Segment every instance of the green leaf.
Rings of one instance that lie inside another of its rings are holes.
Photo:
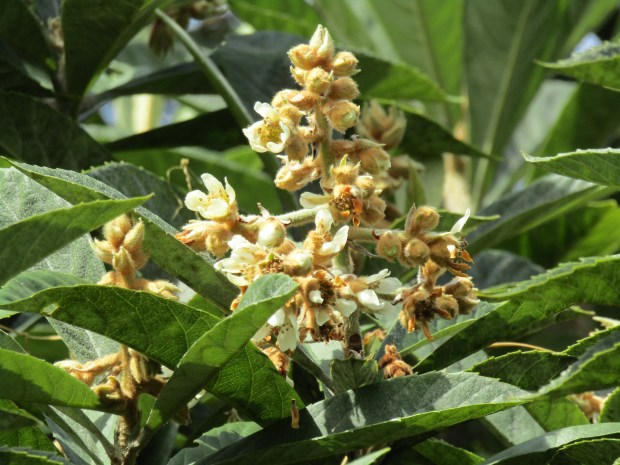
[[[481,293],[484,294],[484,289],[506,283],[522,281],[545,271],[545,269],[527,259],[509,252],[491,249],[481,252],[475,256],[475,262],[468,273],[472,278],[477,288],[482,289]]]
[[[39,450],[35,450],[26,448],[9,448],[0,446],[0,459],[4,465],[70,465],[70,463],[65,459],[57,454],[57,452],[47,452]]]
[[[54,69],[55,65],[52,54],[45,36],[43,26],[30,9],[27,2],[22,0],[3,0],[3,11],[0,17],[0,38],[5,41],[21,55],[28,60],[45,69]]]
[[[36,424],[38,420],[26,411],[20,408],[12,401],[5,399],[0,399],[0,430],[1,432],[18,429]]]
[[[378,370],[377,362],[374,360],[361,360],[351,358],[343,360],[333,360],[331,364],[331,376],[336,394],[379,382],[383,379],[383,373]]]
[[[53,93],[49,90],[41,86],[38,82],[27,75],[26,71],[11,63],[0,58],[0,91],[5,92],[12,92],[26,94],[39,97],[52,97]]]
[[[540,179],[525,189],[508,195],[476,213],[482,216],[500,215],[500,219],[495,222],[482,226],[468,236],[468,251],[473,254],[483,249],[492,247],[507,239],[522,233],[540,224],[563,215],[595,198],[603,197],[609,191],[604,188],[592,185],[583,181],[573,180],[550,175]]]
[[[269,30],[278,30],[294,34],[298,34],[309,38],[314,32],[320,19],[311,6],[303,2],[291,2],[284,0],[255,0],[251,1],[243,0],[231,0],[229,3],[235,15],[254,26],[256,29]]]
[[[85,384],[72,376],[65,371],[39,359],[26,354],[22,354],[0,348],[0,372],[2,376],[3,382],[0,386],[0,398],[8,399],[19,402],[39,403],[63,406],[68,406],[101,410],[106,410],[92,390]]]
[[[616,92],[591,84],[584,83],[579,85],[566,104],[544,142],[534,155],[541,154],[554,154],[572,151],[576,148],[601,148],[610,146],[615,132],[620,124],[620,115],[613,110],[620,105],[620,94]]]
[[[428,460],[433,464],[440,465],[476,465],[483,461],[483,458],[469,451],[454,446],[444,441],[436,439],[429,439],[413,447],[413,450]]]
[[[185,352],[176,369],[157,398],[146,425],[146,429],[153,431],[158,429],[195,396],[211,380],[216,376],[232,357],[240,353],[243,348],[272,315],[288,301],[298,288],[298,284],[286,275],[277,274],[263,276],[253,282],[243,296],[235,312],[230,316],[220,321],[210,330],[203,335]]]
[[[0,92],[0,127],[4,128],[0,136],[0,151],[13,158],[31,163],[43,164],[52,167],[60,167],[76,170],[85,169],[93,165],[100,164],[111,159],[111,154],[93,139],[71,119],[42,102],[23,95]]]
[[[197,465],[235,463],[239,465],[259,463],[266,463],[272,460],[282,465],[295,462],[313,460],[361,448],[393,441],[407,437],[418,437],[470,419],[478,418],[520,403],[516,399],[523,391],[497,381],[471,374],[428,373],[424,375],[397,378],[344,393],[309,406],[300,413],[300,429],[291,429],[289,420],[283,420],[221,451],[205,460],[199,461]]]
[[[247,144],[247,140],[239,129],[235,120],[227,109],[199,115],[192,119],[156,128],[146,132],[129,136],[106,144],[107,149],[114,152],[162,148],[171,148],[183,146],[196,146],[203,147],[213,150],[225,150],[233,146]]]
[[[0,269],[0,284],[4,283],[10,278],[27,269],[55,251],[86,233],[101,226],[107,222],[145,202],[147,198],[141,198],[122,200],[105,200],[86,203],[34,216],[4,228],[0,230],[0,243],[4,243],[4,248],[0,252],[0,260],[11,265]],[[54,238],[53,243],[48,239]]]
[[[155,9],[165,7],[174,2],[170,0],[98,0],[94,2],[90,0],[65,0],[62,6],[62,20],[65,48],[67,82],[68,92],[79,99],[97,75],[102,72],[110,62],[135,34],[153,19]]]
[[[82,286],[51,288],[38,293],[27,299],[4,305],[7,309],[43,313],[54,319],[91,330],[134,348],[152,359],[170,368],[175,368],[183,356],[198,339],[213,328],[220,320],[209,313],[149,293],[104,286],[88,285]],[[289,414],[291,398],[297,399],[295,392],[277,371],[269,359],[250,343],[230,360],[228,365],[221,370],[217,378],[211,381],[205,388],[236,406],[248,411],[257,418],[265,421],[279,419]]]
[[[523,153],[525,160],[547,171],[563,175],[569,177],[604,185],[620,187],[620,150],[608,149],[590,149],[588,150],[578,150],[574,152],[564,153],[549,157],[533,157]]]
[[[127,197],[137,197],[147,195],[154,195],[142,206],[161,218],[165,218],[172,226],[181,227],[191,219],[195,218],[188,209],[184,208],[182,195],[174,189],[170,183],[145,170],[130,164],[122,163],[109,163],[103,166],[90,170],[86,174],[117,190]]]
[[[12,431],[0,432],[0,445],[21,448],[35,449],[41,451],[51,451],[58,452],[51,440],[41,431],[39,427],[27,427]]]
[[[378,459],[386,455],[390,450],[390,448],[383,448],[383,449],[370,453],[360,458],[356,459],[351,462],[348,462],[349,465],[371,465],[376,464]]]
[[[498,158],[483,152],[469,144],[463,142],[457,139],[445,128],[440,125],[436,122],[403,106],[398,107],[404,110],[407,122],[406,131],[403,140],[398,148],[412,157],[417,160],[421,160],[438,157],[445,153],[461,154],[476,157],[488,158],[497,160]]]
[[[609,394],[604,404],[599,418],[599,422],[620,422],[620,388],[616,388],[611,394]]]
[[[620,79],[618,75],[620,71],[620,43],[614,42],[603,44],[573,55],[569,58],[553,63],[540,63],[545,67],[563,73],[576,79],[620,91]]]
[[[216,271],[213,267],[211,261],[190,249],[174,238],[174,229],[160,218],[143,208],[138,208],[136,212],[145,222],[145,234],[144,247],[150,253],[151,259],[171,274],[175,276],[199,293],[209,301],[222,308],[227,309],[230,303],[237,295],[238,289],[227,280],[224,275]],[[125,198],[122,194],[106,185],[90,177],[69,171],[39,167],[13,162],[13,165],[25,174],[70,202],[75,203],[100,199],[118,198]]]
[[[215,428],[204,434],[200,438],[196,439],[197,446],[183,449],[172,458],[167,465],[192,465],[200,459],[210,456],[219,450],[232,444],[260,430],[260,426],[253,422],[234,422]]]
[[[492,357],[476,365],[469,370],[484,376],[495,378],[525,390],[536,390],[549,381],[577,359],[564,354],[547,351],[530,351],[526,352],[516,351],[497,357]]]
[[[486,460],[482,465],[510,465],[527,462],[530,465],[545,465],[552,457],[555,451],[564,446],[574,441],[620,434],[620,423],[608,423],[604,424],[598,424],[569,427],[540,436],[524,443],[512,447]]]
[[[612,465],[620,455],[620,439],[595,439],[576,442],[562,447],[558,450],[548,465]]]
[[[607,388],[613,388],[618,386],[618,374],[620,370],[620,331],[609,334],[582,354],[579,359],[560,375],[540,390],[540,394],[546,396],[557,396]]]

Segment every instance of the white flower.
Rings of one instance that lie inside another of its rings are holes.
[[[358,277],[349,281],[343,291],[344,293],[355,297],[359,304],[371,311],[384,311],[390,309],[391,305],[384,300],[379,298],[379,295],[394,295],[398,289],[403,286],[397,278],[392,278],[388,277],[390,273],[386,268],[378,273],[367,277]]]
[[[270,104],[266,103],[256,102],[254,106],[254,110],[261,115],[264,119],[251,125],[250,127],[243,129],[243,133],[247,137],[252,149],[260,153],[268,152],[281,153],[284,149],[286,143],[292,134],[292,129],[283,122],[279,114]]]
[[[317,207],[329,203],[332,199],[331,195],[318,194],[307,192],[303,192],[300,197],[300,202],[301,206],[308,209]]]
[[[344,316],[349,317],[357,308],[356,302],[346,299],[340,298],[336,300],[334,305],[334,309]]]
[[[319,255],[326,256],[337,254],[339,252],[344,248],[347,242],[349,226],[343,226],[335,233],[331,241],[324,242],[318,251]],[[329,233],[334,221],[330,212],[326,209],[320,209],[315,216],[315,222],[318,232],[324,234]]]
[[[288,350],[295,350],[298,342],[298,326],[297,319],[293,312],[283,308],[281,308],[272,315],[264,326],[254,335],[253,339],[259,341],[269,335],[274,328],[279,328],[277,344],[282,353]]]
[[[470,209],[467,209],[463,217],[458,220],[454,225],[450,231],[449,233],[452,234],[460,233],[469,218],[470,214]]]
[[[192,191],[187,194],[185,200],[185,204],[189,210],[198,212],[203,218],[214,220],[220,220],[236,216],[237,212],[236,199],[236,193],[225,178],[226,187],[211,174],[206,173],[200,176],[209,193],[208,195],[199,190]]]
[[[267,250],[263,247],[259,245],[251,243],[239,235],[235,235],[228,243],[232,251],[230,257],[219,261],[213,265],[216,269],[226,274],[229,280],[234,284],[238,286],[246,286],[250,284],[243,275],[246,270],[257,264],[265,258],[267,254]]]

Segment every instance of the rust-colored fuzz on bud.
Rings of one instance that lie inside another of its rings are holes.
[[[477,305],[480,301],[477,297],[476,292],[477,290],[469,277],[466,278],[462,277],[456,277],[443,287],[444,294],[452,295],[458,303],[458,310],[460,314],[469,314]]]
[[[342,51],[337,53],[330,62],[329,69],[333,71],[334,75],[338,77],[345,76],[352,76],[358,72],[357,67],[358,61],[356,57],[351,53],[346,51]]]
[[[327,104],[324,109],[327,116],[334,129],[342,133],[356,124],[360,113],[360,107],[346,100],[341,100]]]
[[[306,73],[305,77],[304,84],[305,89],[316,94],[323,95],[327,93],[332,86],[333,78],[331,74],[321,68],[314,68]]]
[[[359,91],[357,83],[349,77],[340,77],[334,81],[329,92],[328,97],[335,100],[353,100],[359,96]]]
[[[359,175],[359,170],[357,166],[349,164],[343,164],[343,165],[332,168],[332,176],[336,184],[350,185],[354,184],[357,179]]]
[[[380,235],[376,245],[376,254],[390,261],[393,261],[402,254],[403,246],[403,238],[399,234],[392,231],[386,231]]]
[[[291,126],[295,126],[299,125],[303,116],[302,111],[292,104],[288,103],[282,105],[278,108],[278,112],[281,118],[289,121]]]
[[[298,161],[302,161],[308,154],[308,145],[301,137],[293,136],[289,138],[285,147],[285,153],[289,160]]]
[[[286,379],[290,364],[290,358],[276,347],[272,346],[260,349],[265,353],[274,365],[279,373]]]
[[[297,95],[294,96],[288,101],[302,111],[309,111],[315,108],[319,101],[319,95],[305,90],[297,92]]]
[[[300,68],[304,70],[310,70],[314,68],[320,64],[322,60],[315,53],[313,49],[310,45],[306,44],[301,44],[296,46],[289,50],[288,55],[290,60],[295,66]]]
[[[278,109],[284,105],[289,104],[291,98],[295,97],[299,92],[299,90],[289,89],[285,89],[276,93],[272,100],[271,104],[274,108]]]
[[[374,225],[385,218],[385,213],[386,205],[385,201],[376,195],[372,195],[364,201],[363,206],[362,212],[360,216],[360,219],[362,223],[370,225]]]
[[[384,145],[385,150],[390,150],[398,146],[401,142],[405,133],[407,122],[403,112],[393,107],[389,107],[387,112],[378,102],[371,100],[370,103],[365,104],[362,113],[360,120],[357,126],[357,131],[360,136],[369,138]]]
[[[122,247],[126,249],[128,252],[133,254],[141,249],[145,233],[145,227],[143,221],[139,220],[127,233],[124,238],[122,243]]]
[[[420,239],[414,238],[407,242],[403,249],[403,253],[399,257],[401,263],[412,267],[424,265],[431,256],[431,251],[428,245]]]
[[[389,154],[381,148],[377,146],[378,147],[371,147],[361,150],[356,154],[363,169],[367,172],[373,174],[378,174],[386,172],[391,167],[391,162]]]
[[[418,208],[412,207],[408,214],[405,227],[406,232],[413,236],[417,236],[420,232],[433,230],[438,226],[440,217],[437,211],[433,207],[427,206],[422,206]]]
[[[385,355],[380,360],[378,364],[379,369],[383,369],[384,377],[386,379],[411,375],[413,372],[411,366],[402,360],[402,358],[398,352],[396,346],[389,344],[385,346]]]
[[[132,288],[126,276],[117,271],[110,271],[101,278],[97,284],[107,286],[113,286],[128,289]]]
[[[104,238],[116,248],[118,248],[122,243],[126,235],[133,226],[130,217],[127,215],[122,215],[105,224],[103,228],[103,232]]]

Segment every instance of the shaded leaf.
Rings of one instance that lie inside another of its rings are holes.
[[[0,348],[0,371],[3,381],[0,385],[0,397],[20,402],[38,403],[94,409],[105,409],[93,391],[85,384],[61,369],[26,354],[22,354]]]
[[[135,211],[145,222],[145,234],[144,247],[150,253],[151,259],[171,274],[178,278],[217,306],[227,309],[231,301],[236,297],[238,290],[220,273],[213,268],[211,261],[182,244],[174,238],[174,229],[160,218],[143,208],[139,208]],[[119,192],[100,182],[88,176],[69,171],[39,167],[17,163],[13,163],[15,167],[36,181],[72,203],[112,198],[125,198]]]
[[[44,164],[51,167],[60,167],[76,170],[85,169],[111,159],[111,154],[93,139],[71,119],[42,102],[23,95],[0,92],[0,127],[4,128],[0,136],[0,151],[13,158],[31,163]]]
[[[468,273],[471,277],[477,288],[482,289],[484,294],[484,289],[506,283],[522,281],[530,278],[545,271],[544,268],[519,255],[514,254],[503,250],[492,250],[486,250],[474,256],[475,261]]]
[[[620,79],[618,75],[620,71],[620,43],[611,42],[603,44],[575,54],[569,58],[558,61],[554,63],[540,63],[545,67],[562,73],[580,80],[599,85],[620,91]]]
[[[18,430],[10,431],[0,432],[0,446],[6,446],[19,447],[38,450],[41,451],[52,451],[56,453],[58,452],[51,440],[41,431],[39,427],[26,427]]]
[[[510,448],[486,460],[482,465],[509,465],[525,462],[532,465],[539,465],[547,464],[557,450],[563,446],[577,440],[607,436],[620,434],[620,423],[608,423],[606,424],[601,424],[577,426],[566,428],[546,434]]]
[[[492,247],[511,237],[518,235],[540,224],[565,214],[569,211],[586,203],[590,200],[604,196],[607,191],[603,188],[581,181],[568,179],[555,176],[547,176],[538,180],[524,190],[510,194],[476,213],[482,216],[500,215],[500,220],[482,226],[468,235],[468,251],[473,254],[483,249]]]
[[[0,399],[0,431],[6,431],[18,429],[36,424],[37,423],[37,419],[26,411],[20,408],[12,401],[5,399]]]
[[[0,459],[4,465],[70,465],[68,461],[55,452],[46,452],[39,450],[35,450],[24,448],[9,448],[0,446]]]
[[[4,306],[14,310],[46,313],[49,317],[91,330],[134,348],[154,360],[170,368],[175,368],[183,356],[198,339],[213,328],[220,320],[209,313],[148,293],[103,286],[87,285],[86,286],[60,287],[45,290],[27,299]],[[248,343],[240,354],[235,355],[216,377],[204,388],[264,421],[282,418],[289,413],[291,399],[297,397],[294,391],[276,370],[271,361],[254,346]]]
[[[265,325],[268,319],[289,300],[298,287],[297,283],[285,274],[264,275],[253,282],[243,296],[238,306],[233,314],[220,321],[191,345],[180,360],[176,369],[157,398],[146,425],[147,430],[157,430],[194,397],[226,364],[234,356],[239,353],[261,327]]]
[[[603,406],[599,419],[600,422],[620,422],[620,388],[616,388],[613,392],[609,394]]]
[[[533,157],[523,153],[525,160],[547,171],[573,178],[580,179],[599,184],[618,187],[620,186],[620,150],[608,149],[591,149],[587,150],[578,150],[575,152],[563,153],[549,157]]]
[[[548,465],[612,465],[616,459],[620,457],[620,439],[595,439],[593,440],[579,441],[562,447],[558,450]]]
[[[333,360],[331,364],[331,376],[336,394],[361,387],[367,385],[379,382],[383,379],[383,373],[378,370],[377,362],[374,360],[361,360],[351,358],[343,360]]]
[[[0,269],[0,283],[4,283],[10,278],[27,269],[55,251],[86,233],[101,226],[120,215],[133,209],[146,201],[145,197],[133,199],[123,200],[105,200],[86,203],[34,216],[6,227],[0,230],[0,242],[5,246],[0,252],[0,260],[11,265]],[[49,238],[54,238],[54,242],[50,242]]]
[[[360,448],[436,431],[460,422],[490,414],[517,404],[516,397],[524,392],[518,389],[491,379],[469,374],[428,373],[424,375],[397,378],[344,393],[309,406],[300,413],[300,429],[291,429],[289,420],[282,420],[208,458],[208,464],[234,463],[238,464],[265,463],[273,459],[282,464],[312,460]],[[197,464],[206,464],[207,460],[201,460]]]
[[[383,449],[370,453],[360,458],[354,460],[348,463],[351,465],[372,465],[376,463],[378,459],[386,455],[390,450],[390,448],[383,448]]]
[[[474,453],[464,449],[456,447],[444,441],[436,439],[429,439],[413,447],[413,450],[435,465],[475,465],[485,460]]]
[[[43,87],[36,81],[29,76],[15,65],[0,58],[0,91],[7,92],[13,92],[31,95],[41,97],[50,97],[54,94],[49,90]]]
[[[285,0],[255,0],[251,1],[243,0],[231,0],[229,3],[235,15],[247,22],[253,25],[256,29],[269,30],[278,30],[294,34],[298,34],[309,38],[314,32],[320,19],[312,7],[304,2],[289,2]]]

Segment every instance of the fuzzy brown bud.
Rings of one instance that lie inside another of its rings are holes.
[[[350,76],[357,73],[357,68],[358,60],[353,54],[349,52],[343,51],[344,52],[339,52],[335,55],[330,64],[330,68],[336,77],[345,76]]]
[[[290,103],[296,106],[299,110],[304,111],[308,111],[313,109],[317,104],[319,100],[319,96],[311,92],[303,90],[299,92],[294,96],[290,99]]]
[[[349,77],[342,77],[335,80],[332,85],[328,95],[329,99],[340,100],[352,100],[359,96],[359,90],[357,84],[354,80]]]
[[[273,217],[270,217],[265,219],[260,223],[257,243],[266,247],[277,247],[282,244],[286,236],[286,230],[284,224],[279,220]]]
[[[322,95],[328,92],[332,86],[333,78],[331,74],[321,68],[314,68],[308,72],[305,77],[304,84],[305,89],[316,94]]]
[[[386,172],[390,168],[391,164],[390,156],[386,151],[379,147],[369,147],[369,148],[361,150],[357,153],[362,168],[367,172],[373,174],[378,174]]]
[[[385,145],[385,149],[389,150],[396,147],[400,144],[405,133],[407,121],[403,112],[394,107],[389,107],[387,111],[378,103],[374,100],[364,106],[361,117],[357,126],[357,133],[364,137],[367,137]]]
[[[292,191],[295,191],[304,187],[309,183],[317,178],[319,173],[314,163],[313,157],[308,157],[301,162],[292,161],[283,166],[278,172],[275,179],[275,185],[281,189]]]
[[[338,184],[345,184],[349,185],[355,182],[359,175],[359,168],[357,165],[353,165],[345,163],[338,166],[332,168],[332,174],[334,181]]]
[[[446,319],[450,319],[455,317],[459,311],[459,306],[457,300],[452,296],[444,294],[444,295],[437,297],[435,301],[436,310],[439,315]]]
[[[372,195],[371,197],[364,201],[362,214],[359,216],[362,222],[369,225],[373,225],[377,223],[385,218],[385,213],[386,205],[385,201],[376,195]]]
[[[115,247],[108,241],[102,241],[95,239],[93,245],[93,249],[98,258],[104,262],[108,264],[112,264],[112,258],[115,251]]]
[[[325,112],[334,129],[342,133],[356,124],[360,111],[359,106],[345,100],[340,100],[327,105],[326,104]]]
[[[277,110],[282,106],[289,103],[291,98],[297,95],[301,91],[292,89],[285,89],[276,93],[271,102],[271,105]]]
[[[429,206],[424,206],[417,208],[414,205],[410,210],[407,216],[405,228],[405,231],[413,236],[418,234],[423,231],[428,231],[436,228],[439,222],[439,215],[435,209]]]
[[[423,265],[429,258],[431,254],[429,246],[421,240],[416,238],[413,238],[407,242],[400,257],[400,262],[411,267]]]
[[[101,278],[98,283],[99,285],[120,287],[128,289],[131,287],[128,280],[124,275],[117,271],[110,271]]]
[[[306,44],[300,44],[290,49],[288,53],[289,58],[293,64],[295,66],[304,70],[309,70],[317,66],[321,61],[319,57],[314,53],[313,49],[310,45]]]
[[[141,249],[145,233],[145,227],[143,221],[139,220],[127,233],[124,238],[122,243],[122,247],[132,254],[137,251]]]
[[[302,161],[308,154],[308,145],[301,137],[293,136],[289,138],[285,147],[285,153],[289,160]]]
[[[169,282],[165,280],[155,280],[151,281],[146,279],[139,279],[135,281],[133,288],[137,290],[141,290],[155,294],[161,297],[173,300],[178,300],[178,296],[176,294],[180,292],[180,289]]]
[[[113,256],[112,266],[113,266],[115,270],[126,276],[134,276],[137,269],[129,252],[125,248],[121,246],[117,252]]]
[[[390,261],[394,261],[402,253],[403,245],[402,237],[397,233],[390,231],[382,233],[376,245],[376,254]]]
[[[133,226],[131,220],[128,215],[122,215],[105,224],[103,228],[103,232],[104,238],[112,244],[116,248],[118,248],[122,242],[125,236]]]

